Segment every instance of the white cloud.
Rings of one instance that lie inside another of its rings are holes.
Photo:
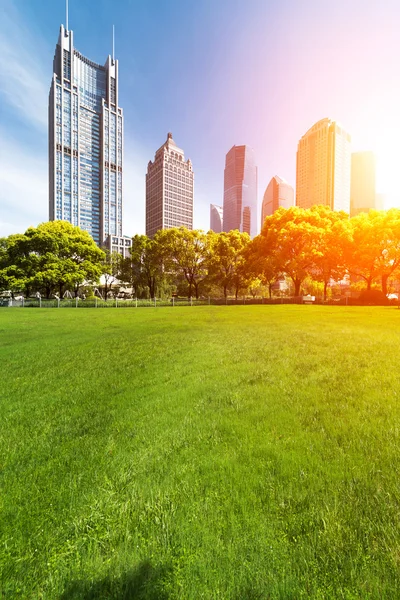
[[[4,0],[0,7],[0,93],[4,102],[30,125],[34,125],[41,129],[47,128],[47,113],[48,93],[50,82],[45,70],[38,60],[39,49],[41,45],[39,40],[33,37],[30,30],[22,20],[18,12],[10,1]]]

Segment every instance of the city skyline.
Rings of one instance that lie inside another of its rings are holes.
[[[82,3],[70,2],[69,23],[83,55],[96,59],[111,54],[113,22],[116,30],[116,58],[120,60],[121,102],[125,115],[125,234],[144,233],[145,175],[147,162],[164,131],[173,130],[182,147],[187,148],[196,170],[196,197],[194,227],[207,230],[209,221],[209,205],[223,194],[223,169],[226,150],[234,144],[245,143],[254,148],[259,168],[259,196],[273,175],[278,172],[293,186],[297,142],[309,125],[325,115],[343,123],[354,139],[352,151],[371,150],[377,154],[377,192],[393,193],[398,157],[397,142],[400,125],[398,113],[399,91],[394,74],[400,45],[397,35],[400,8],[391,1],[384,12],[372,3],[356,2],[351,6],[340,0],[332,12],[310,0],[300,8],[285,0],[278,6],[256,0],[247,8],[222,0],[217,6],[206,0],[192,7],[176,1],[167,8],[156,2],[151,6],[135,6],[127,0],[118,4],[111,14],[107,2],[87,0]],[[0,9],[0,71],[1,75],[0,102],[0,235],[17,232],[47,219],[48,195],[47,158],[47,97],[54,47],[54,33],[65,20],[65,3],[46,0],[35,6],[27,0],[4,0]],[[173,36],[180,50],[178,60],[163,50],[165,41]],[[329,15],[329,31],[318,26]],[[230,39],[237,41],[228,54],[225,49]],[[268,93],[271,77],[275,82],[273,95]],[[279,39],[284,25],[286,43]],[[329,59],[329,69],[320,69]]]

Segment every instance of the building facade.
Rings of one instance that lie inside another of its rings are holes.
[[[374,153],[370,151],[352,153],[351,158],[351,181],[350,204],[350,216],[354,216],[362,212],[367,212],[371,209],[378,209],[379,200],[377,203],[376,184],[376,163]]]
[[[123,147],[123,111],[119,105],[118,62],[109,55],[104,66],[95,63],[83,56],[74,46],[73,33],[61,26],[53,63],[53,74],[49,98],[49,220],[65,220],[89,232],[99,246],[107,244],[109,236],[122,236],[122,207]]]
[[[226,156],[224,175],[223,227],[224,232],[236,229],[242,232],[247,232],[251,237],[255,237],[258,233],[257,182],[257,168],[255,162],[254,150],[245,145],[240,146],[233,146]]]
[[[221,206],[210,204],[210,230],[216,232],[214,233],[219,233],[223,231],[223,209]]]
[[[193,229],[194,183],[194,175],[190,158],[185,162],[183,150],[179,148],[173,140],[172,133],[168,133],[166,142],[156,151],[154,161],[149,161],[146,176],[146,235],[151,237],[159,230],[183,226],[189,229]]]
[[[296,205],[302,208],[309,208],[314,205],[328,205],[332,210],[350,212],[350,185],[351,163],[351,137],[340,124],[329,119],[323,119],[311,127],[298,143],[296,170]]]
[[[271,215],[281,207],[287,209],[294,206],[294,190],[292,186],[282,178],[278,176],[274,176],[270,181],[265,191],[262,204],[261,224],[261,228],[266,217]]]

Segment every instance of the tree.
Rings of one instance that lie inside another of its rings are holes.
[[[400,210],[394,208],[387,211],[376,211],[375,219],[376,225],[374,226],[379,228],[381,237],[377,271],[381,280],[382,292],[386,297],[388,291],[387,287],[388,279],[393,273],[399,269],[400,265]]]
[[[315,266],[316,257],[321,254],[319,245],[323,231],[323,224],[315,207],[308,210],[297,207],[286,209],[281,208],[265,219],[261,234],[263,239],[259,248],[268,255],[274,256],[277,272],[286,273],[293,282],[296,296],[300,295],[301,284],[312,271]]]
[[[154,239],[160,246],[164,267],[166,272],[178,276],[182,274],[188,285],[188,296],[192,297],[193,287],[197,299],[199,296],[199,287],[201,282],[205,280],[208,274],[208,263],[210,255],[211,234],[206,234],[200,230],[189,230],[184,227],[179,227],[166,230],[160,230],[155,234]]]
[[[98,248],[89,233],[78,228],[65,221],[53,221],[40,224],[37,228],[30,228],[23,234],[9,236],[7,253],[8,257],[8,266],[5,271],[9,281],[13,281],[13,286],[24,291],[27,296],[33,290],[44,292],[47,297],[57,290],[61,297],[63,289],[67,288],[74,289],[85,281],[97,281],[101,274],[104,252]]]
[[[382,275],[390,272],[390,259],[386,258],[388,253],[388,240],[385,232],[386,220],[384,211],[377,211],[371,210],[367,213],[360,213],[350,219],[350,233],[345,253],[345,257],[346,265],[350,274],[365,281],[367,291],[371,290],[372,283],[379,279]]]
[[[102,266],[102,281],[104,289],[104,299],[107,301],[108,294],[110,291],[114,283],[121,278],[123,259],[122,255],[115,251],[111,252],[109,249],[104,249],[105,255]]]
[[[269,297],[272,298],[272,287],[274,283],[279,277],[281,273],[280,270],[281,266],[277,258],[276,250],[268,246],[268,237],[260,235],[254,238],[246,249],[245,257],[247,268],[247,272],[253,276],[261,279],[262,284],[268,286]]]
[[[141,287],[147,287],[151,298],[155,297],[157,290],[161,283],[164,277],[163,272],[163,258],[162,249],[156,233],[154,239],[150,238],[145,235],[135,235],[132,239],[132,245],[130,249],[131,256],[127,258],[123,261],[122,271],[125,275],[125,279],[129,280],[136,291]]]
[[[349,238],[349,216],[343,211],[332,211],[328,206],[314,206],[310,210],[318,215],[319,219],[318,224],[318,246],[317,251],[314,256],[314,265],[311,269],[310,273],[315,280],[323,283],[324,301],[327,297],[327,288],[329,283],[332,279],[336,280],[344,278],[346,271],[344,254]]]
[[[240,288],[246,279],[245,274],[246,270],[242,268],[245,262],[245,251],[250,243],[250,236],[246,233],[242,233],[237,230],[233,230],[228,232],[217,233],[209,232],[210,246],[210,251],[208,265],[208,270],[210,278],[217,283],[222,286],[225,299],[227,296],[227,291],[233,286],[235,287],[236,297]]]

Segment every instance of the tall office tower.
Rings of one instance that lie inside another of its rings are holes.
[[[194,197],[193,190],[194,175],[190,159],[184,161],[184,151],[177,146],[172,137],[172,133],[168,133],[166,142],[156,151],[154,161],[149,161],[146,177],[146,235],[151,237],[159,230],[183,226],[189,229],[193,229],[193,201]]]
[[[214,204],[210,204],[210,229],[216,233],[220,233],[223,229],[223,208]]]
[[[73,32],[61,26],[53,63],[53,74],[49,98],[49,220],[66,220],[89,232],[97,244],[117,247],[128,242],[122,238],[122,187],[123,165],[123,112],[118,103],[118,61],[109,55],[103,67],[86,58],[74,47]]]
[[[282,207],[286,209],[294,206],[294,188],[287,182],[278,176],[274,176],[269,183],[264,194],[262,205],[261,226],[262,226],[266,217],[271,215],[278,209]]]
[[[350,205],[350,216],[354,216],[361,212],[367,212],[371,209],[377,209],[376,184],[376,166],[374,153],[370,151],[352,153],[351,158],[351,182]]]
[[[319,204],[329,206],[332,210],[350,212],[351,137],[339,123],[326,118],[313,125],[301,139],[298,143],[296,177],[296,205],[302,208],[309,208],[314,205]]]
[[[236,229],[242,232],[247,232],[252,237],[256,236],[258,232],[257,185],[257,168],[255,164],[254,150],[245,145],[240,146],[233,146],[226,156],[224,175],[223,227],[224,232]]]

